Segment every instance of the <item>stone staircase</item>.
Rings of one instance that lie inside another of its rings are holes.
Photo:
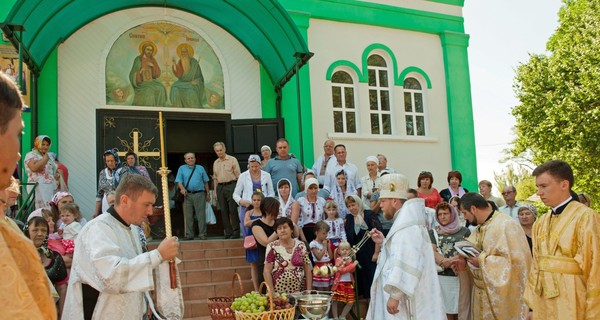
[[[208,240],[202,241],[182,241],[179,258],[183,261],[179,266],[179,271],[185,304],[184,320],[211,320],[207,303],[207,299],[211,297],[223,297],[232,295],[232,280],[235,273],[239,274],[242,280],[244,292],[252,291],[253,287],[251,282],[250,267],[245,260],[245,252],[242,239],[226,240],[217,238]],[[148,247],[153,250],[158,243],[152,243]],[[239,285],[236,280],[235,286],[236,294],[239,289]]]
[[[242,281],[242,285],[245,293],[253,290],[250,272],[250,266],[245,260],[245,252],[242,239],[225,240],[220,237],[214,237],[204,241],[181,241],[179,258],[183,261],[179,264],[179,271],[183,293],[185,311],[184,320],[211,320],[210,314],[207,303],[207,299],[213,297],[227,297],[232,295],[232,280],[235,273],[239,274]],[[361,318],[365,317],[367,306],[366,300],[360,299]],[[149,250],[155,249],[159,242],[153,242],[148,245]],[[235,286],[236,294],[238,294],[239,285],[236,279]],[[347,319],[353,319],[349,315]]]

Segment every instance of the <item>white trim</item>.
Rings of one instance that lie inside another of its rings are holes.
[[[380,135],[368,134],[360,134],[344,133],[327,132],[327,138],[332,139],[338,140],[359,141],[391,141],[404,142],[427,143],[438,143],[440,139],[435,137],[411,136]]]

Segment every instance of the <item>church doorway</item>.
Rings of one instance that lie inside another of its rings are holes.
[[[213,144],[219,140],[227,145],[227,153],[237,158],[240,164],[241,173],[247,170],[247,159],[250,154],[260,154],[259,150],[262,145],[269,145],[274,151],[276,139],[283,136],[283,119],[250,119],[232,120],[228,114],[189,113],[177,112],[163,112],[165,143],[165,152],[166,164],[174,178],[179,167],[184,164],[184,153],[195,152],[197,164],[202,165],[211,178],[213,164],[217,157],[213,150]],[[97,171],[105,167],[102,158],[104,150],[116,148],[122,160],[127,151],[137,152],[141,164],[147,168],[154,183],[161,189],[161,178],[157,171],[161,167],[158,111],[97,110],[97,155]],[[209,237],[223,236],[223,226],[218,207],[213,206],[217,220],[216,225],[209,225],[207,229]],[[153,237],[159,238],[164,236],[163,218],[155,217],[153,223]],[[172,215],[175,234],[181,231],[183,220],[176,214],[181,214],[174,211]],[[160,191],[156,204],[160,206],[164,202]],[[211,179],[208,186],[212,190],[213,185]]]

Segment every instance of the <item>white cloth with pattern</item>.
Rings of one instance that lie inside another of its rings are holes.
[[[438,278],[430,239],[424,225],[425,213],[424,199],[417,198],[406,201],[401,209],[395,214],[394,223],[383,243],[371,290],[371,299],[366,319],[419,319],[438,320],[446,319],[446,314],[440,286]],[[398,308],[399,312],[393,315],[388,313],[386,305],[390,297],[399,300]]]

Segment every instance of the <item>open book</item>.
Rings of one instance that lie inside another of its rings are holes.
[[[477,256],[480,252],[480,251],[474,244],[469,241],[465,240],[463,240],[455,243],[454,248],[456,249],[459,254],[467,258]]]

